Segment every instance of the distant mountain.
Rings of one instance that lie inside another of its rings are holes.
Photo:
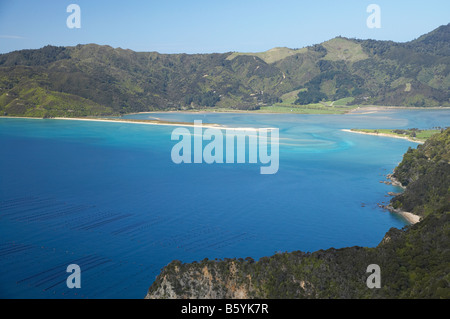
[[[349,98],[352,104],[364,104],[406,106],[450,106],[450,23],[410,42],[400,43],[389,41],[362,40],[339,37],[310,47],[299,49],[275,48],[262,53],[184,54],[160,54],[156,52],[137,52],[93,44],[64,47],[47,46],[37,50],[22,50],[0,55],[0,114],[35,116],[77,116],[119,114],[142,111],[168,110],[222,107],[240,109],[254,109],[281,101],[284,95],[294,96],[298,105]]]

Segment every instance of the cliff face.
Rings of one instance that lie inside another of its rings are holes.
[[[401,230],[392,228],[376,248],[351,247],[347,248],[322,250],[312,253],[294,252],[277,254],[270,257],[264,257],[256,262],[250,258],[245,259],[205,260],[188,264],[174,261],[165,267],[150,288],[146,298],[231,298],[416,298],[450,298],[450,211],[446,199],[449,195],[448,165],[450,129],[435,136],[418,151],[409,151],[416,155],[428,154],[427,170],[410,169],[415,175],[407,190],[409,198],[413,198],[412,209],[424,217],[421,222]],[[382,287],[378,289],[369,289],[366,284],[369,274],[366,267],[371,264],[380,265]],[[404,173],[404,178],[409,178],[404,168],[416,166],[406,163],[412,159],[407,155],[396,171]],[[434,186],[425,191],[420,187],[413,187],[414,183]],[[429,173],[437,169],[439,174]]]
[[[149,292],[146,297],[148,299],[174,299],[178,298],[189,299],[199,298],[214,299],[247,299],[254,292],[254,288],[252,284],[252,279],[250,275],[245,278],[238,277],[238,262],[234,261],[224,264],[204,261],[199,264],[193,264],[189,266],[178,261],[175,261],[168,265],[152,287],[154,287],[151,293]]]

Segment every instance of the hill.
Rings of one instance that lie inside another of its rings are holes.
[[[343,104],[409,106],[450,106],[450,55],[449,43],[450,23],[407,43],[397,43],[390,41],[360,40],[340,37],[303,49],[276,48],[262,53],[169,54],[160,54],[156,52],[138,52],[93,44],[64,47],[47,46],[37,50],[22,50],[0,55],[0,111],[2,115],[21,116],[90,116],[119,114],[146,111],[222,108],[252,110],[282,102],[281,106],[290,106],[340,100]]]
[[[270,64],[284,59],[290,56],[295,55],[299,53],[305,53],[307,49],[306,48],[302,49],[292,49],[284,47],[277,47],[264,52],[252,53],[247,53],[235,52],[228,56],[226,60],[232,60],[238,56],[243,56],[241,55],[250,56],[254,56],[259,58],[265,62],[265,63]]]
[[[411,150],[406,153],[402,162],[395,170],[395,175],[407,185],[405,193],[395,198],[391,202],[400,201],[410,209],[424,217],[420,222],[406,227],[401,230],[393,228],[388,232],[378,246],[373,248],[355,247],[322,250],[311,253],[298,252],[281,253],[255,261],[251,258],[241,259],[209,260],[185,264],[175,260],[165,267],[150,288],[145,298],[343,298],[450,298],[450,206],[450,190],[449,186],[450,176],[450,127],[443,132],[434,135],[416,150]],[[381,272],[381,289],[369,289],[366,284],[368,276],[367,267],[372,264],[379,264]]]
[[[419,145],[417,149],[411,149],[410,147],[404,156],[403,160],[394,171],[393,177],[403,185],[406,186],[406,191],[392,199],[392,205],[394,209],[399,209],[410,212],[424,217],[434,213],[442,213],[450,211],[450,129],[448,129],[434,137],[427,140],[424,145]]]

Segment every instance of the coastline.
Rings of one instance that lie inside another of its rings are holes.
[[[45,119],[41,118],[33,117],[16,117],[0,116],[0,118],[19,119],[49,120],[63,120],[84,121],[99,122],[114,123],[133,124],[156,125],[162,126],[191,127],[197,127],[195,124],[186,122],[175,122],[152,120],[116,119],[100,118],[72,118],[58,117]],[[262,128],[246,127],[231,127],[218,124],[206,123],[202,123],[201,128],[211,128],[223,130],[246,131],[258,131]],[[275,128],[264,128],[270,130],[276,129]]]
[[[413,225],[421,221],[421,216],[414,214],[410,212],[407,212],[400,209],[396,209],[390,204],[388,205],[382,205],[381,207],[388,210],[392,213],[393,213],[397,214],[401,216],[411,225]],[[402,185],[403,184],[392,175],[394,174],[388,174],[387,177],[390,181],[390,185],[401,187],[405,191],[406,187]]]
[[[381,133],[373,133],[367,132],[355,131],[348,129],[341,129],[341,131],[346,132],[354,133],[359,134],[369,135],[376,136],[387,137],[401,139],[408,140],[408,141],[420,144],[421,144],[425,143],[423,141],[415,140],[412,139],[408,137],[397,136],[389,134]]]
[[[393,208],[391,205],[383,206],[383,207],[392,213],[393,213],[397,214],[401,216],[411,225],[413,225],[421,221],[421,217],[418,215],[398,209]]]

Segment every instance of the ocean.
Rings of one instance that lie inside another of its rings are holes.
[[[163,266],[176,259],[187,263],[195,260],[251,257],[255,259],[282,251],[305,251],[352,246],[376,247],[390,227],[402,228],[408,223],[402,218],[377,206],[389,202],[388,192],[400,192],[399,188],[382,183],[400,161],[408,148],[419,144],[400,139],[362,135],[340,131],[352,128],[428,128],[450,126],[450,110],[408,110],[402,109],[338,115],[258,114],[223,113],[152,113],[129,115],[124,118],[145,119],[157,118],[169,121],[216,123],[235,127],[278,128],[280,137],[279,154],[279,168],[276,174],[260,175],[261,164],[248,163],[198,164],[175,164],[171,158],[171,150],[177,142],[170,139],[174,126],[44,119],[20,119],[0,118],[0,298],[143,298]],[[69,274],[66,269],[69,264],[78,264],[81,270],[81,289],[68,289],[66,282]]]

